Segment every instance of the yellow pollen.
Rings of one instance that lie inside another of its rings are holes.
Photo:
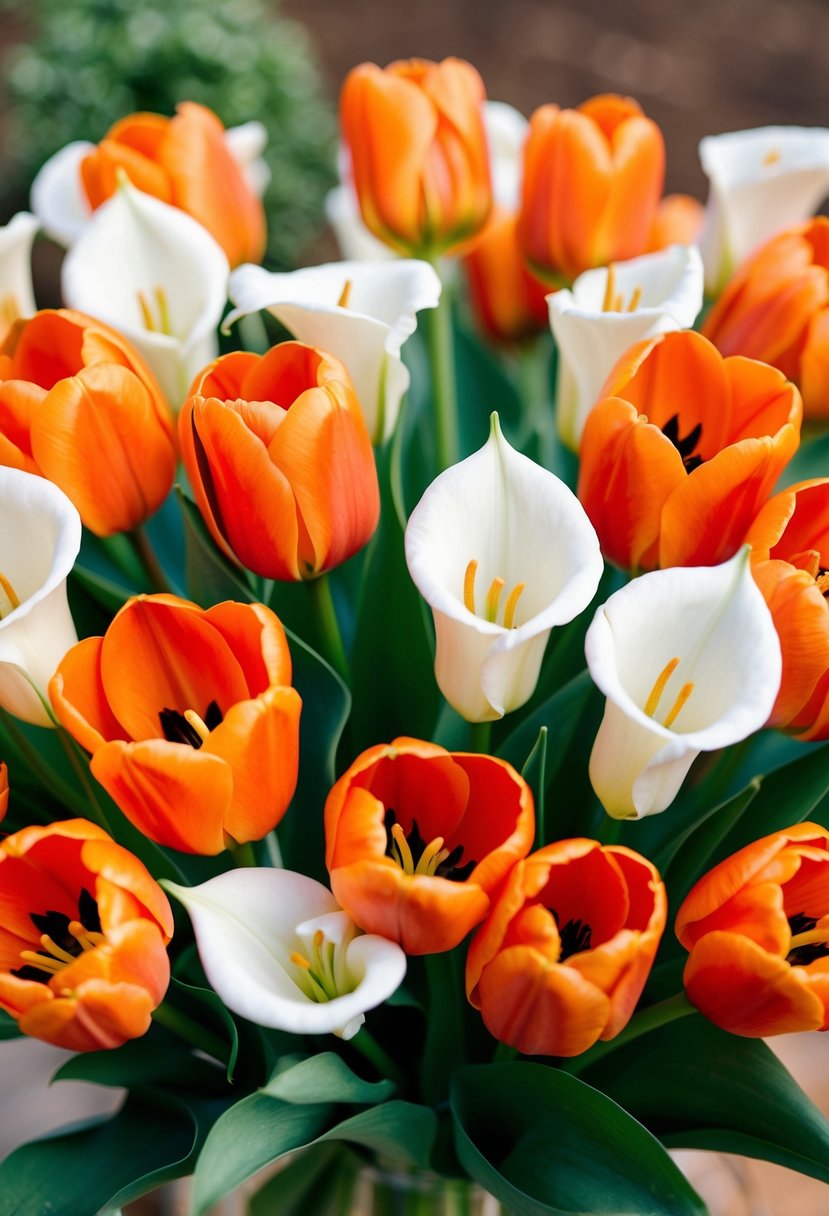
[[[444,838],[440,836],[435,838],[425,847],[416,867],[415,874],[426,875],[433,875],[435,870],[440,863],[448,854],[443,848]]]
[[[183,716],[188,723],[203,741],[207,739],[210,733],[209,729],[201,717],[194,711],[189,709],[184,711]]]
[[[353,284],[351,280],[347,278],[337,303],[337,307],[343,308],[345,309],[349,307],[349,301]]]
[[[402,827],[396,822],[391,829],[391,834],[398,853],[400,866],[406,874],[413,874],[415,869],[411,850]]]
[[[780,161],[781,157],[781,152],[775,148],[770,148],[765,154],[762,160],[762,164],[765,166],[770,166]]]
[[[68,926],[68,931],[81,946],[83,950],[90,950],[103,943],[105,940],[104,934],[96,931],[88,930],[78,921],[71,921]]]
[[[153,311],[153,307],[146,293],[139,289],[136,293],[145,329],[153,333],[160,333],[172,337],[172,329],[168,301],[164,289],[160,286],[156,286],[153,290],[154,301],[157,311],[157,317]]]
[[[70,963],[74,961],[75,956],[56,944],[52,938],[47,934],[42,934],[40,940],[42,948],[56,959],[65,963]]]
[[[814,944],[821,944],[829,942],[829,927],[825,926],[822,928],[816,928],[791,937],[789,950],[790,952],[802,946]]]
[[[525,587],[525,582],[517,583],[510,593],[507,599],[504,610],[503,622],[505,629],[512,629],[514,626],[514,617],[518,601]]]
[[[486,596],[485,607],[485,619],[492,624],[496,622],[500,600],[505,584],[503,578],[497,577],[492,580]]]
[[[0,621],[20,606],[20,601],[11,582],[0,572]]]
[[[475,559],[471,559],[467,565],[464,577],[464,586],[463,593],[464,605],[468,611],[475,614],[475,580],[478,567],[478,563]]]
[[[676,657],[669,661],[658,677],[653,686],[644,707],[644,712],[648,717],[653,717],[655,713],[662,695],[669,680],[679,663],[680,659]]]
[[[642,288],[637,286],[632,295],[629,303],[627,309],[628,312],[635,312],[642,298]]]
[[[56,974],[62,969],[65,964],[57,959],[52,957],[29,950],[20,951],[20,957],[24,962],[33,964],[40,970]]]
[[[671,727],[692,693],[694,688],[694,683],[690,682],[682,686],[675,702],[664,721],[664,726],[667,728]]]
[[[615,268],[611,262],[607,269],[607,277],[602,308],[603,312],[614,311],[615,289]]]
[[[306,971],[310,971],[312,965],[309,960],[298,952],[294,951],[290,956],[290,961],[297,966]]]

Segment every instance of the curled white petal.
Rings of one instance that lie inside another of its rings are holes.
[[[261,122],[253,120],[241,125],[227,129],[225,133],[226,142],[234,158],[240,166],[250,189],[260,198],[264,195],[271,178],[271,171],[263,156],[268,140],[268,131]]]
[[[2,613],[0,621],[0,705],[16,716],[35,725],[52,725],[32,684],[44,695],[52,675],[67,651],[78,641],[67,600],[66,581],[79,551],[82,531],[79,514],[65,494],[50,482],[38,476],[7,467],[0,467],[0,517],[3,539],[0,549],[0,573],[13,589],[20,606]]]
[[[726,563],[710,568],[673,568],[642,575],[617,592],[598,610],[586,636],[585,649],[591,677],[608,699],[590,762],[590,781],[607,812],[616,818],[638,818],[665,810],[674,798],[694,758],[702,751],[714,750],[742,740],[766,724],[781,680],[781,652],[770,613],[751,575],[747,546]],[[669,672],[659,697],[649,713],[645,709],[662,673]],[[683,704],[672,725],[664,725],[676,704]],[[684,702],[682,689],[692,686]]]
[[[36,310],[32,281],[31,253],[34,237],[39,227],[37,218],[27,212],[19,212],[4,226],[0,227],[0,335],[2,331],[4,317],[30,317]]]
[[[70,246],[82,232],[93,212],[83,189],[80,168],[82,160],[96,146],[86,141],[75,141],[67,145],[48,159],[36,175],[31,188],[31,207],[45,233],[60,245]]]

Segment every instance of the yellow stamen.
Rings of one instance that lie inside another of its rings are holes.
[[[492,624],[496,621],[500,600],[505,584],[503,578],[497,577],[492,580],[486,596],[485,607],[485,619]]]
[[[415,869],[411,850],[402,827],[397,822],[391,826],[391,834],[398,851],[401,867],[406,874],[413,874]]]
[[[818,589],[822,595],[829,595],[829,571],[816,579],[816,584]]]
[[[86,929],[80,922],[73,921],[68,924],[68,931],[81,946],[84,951],[89,950],[94,948],[104,942],[105,938],[103,933],[98,932]]]
[[[172,330],[167,297],[164,289],[160,286],[156,286],[154,292],[158,308],[160,323],[160,330],[164,335],[172,336]]]
[[[207,739],[210,733],[209,729],[201,717],[194,711],[189,709],[184,711],[183,716],[188,723],[196,732],[203,741]]]
[[[682,686],[674,704],[667,716],[664,722],[665,727],[671,727],[692,693],[694,688],[694,683],[690,682]]]
[[[431,841],[424,849],[415,869],[415,874],[428,875],[432,875],[437,867],[440,863],[437,858],[442,851],[447,855],[445,850],[443,850],[444,838],[439,836]]]
[[[40,938],[41,945],[45,951],[56,959],[64,963],[72,963],[76,957],[55,943],[53,939],[47,934],[43,934]]]
[[[467,565],[464,577],[464,586],[463,593],[464,605],[468,611],[475,614],[475,582],[478,566],[478,562],[473,558]]]
[[[775,164],[781,160],[781,152],[776,148],[770,148],[765,154],[762,160],[762,164],[765,166],[769,166]]]
[[[0,572],[0,621],[20,606],[20,601],[10,581]]]
[[[156,332],[156,328],[155,323],[149,302],[143,291],[139,290],[136,292],[140,309],[141,309],[143,325],[150,332]]]
[[[518,601],[525,587],[525,583],[522,582],[515,585],[509,595],[505,605],[504,611],[503,624],[506,629],[512,629],[514,626],[514,617]]]
[[[786,560],[793,566],[804,571],[813,579],[818,580],[821,568],[821,555],[819,551],[815,550],[807,550],[790,555]]]
[[[630,301],[626,310],[630,313],[635,312],[642,298],[642,287],[636,287],[633,293]]]
[[[614,297],[613,307],[612,311],[617,312],[623,311],[623,297],[621,292]]]
[[[644,707],[644,712],[648,717],[653,717],[655,713],[662,695],[669,680],[679,663],[680,659],[676,657],[669,661],[658,677],[653,686]]]
[[[816,928],[791,937],[789,952],[807,945],[829,943],[829,927],[825,926],[822,928]]]
[[[32,964],[40,970],[50,972],[57,974],[65,964],[55,958],[29,950],[20,951],[20,957],[24,962]]]
[[[337,303],[337,307],[344,308],[348,308],[350,296],[353,284],[351,280],[347,278]]]
[[[309,960],[298,952],[294,951],[290,956],[290,961],[297,966],[306,971],[310,971],[312,966]]]
[[[154,314],[152,304],[146,293],[139,289],[136,293],[145,329],[153,333],[159,333],[169,336],[173,334],[167,296],[162,286],[156,286],[153,290],[153,296],[158,315]]]
[[[10,328],[22,315],[17,298],[14,293],[7,293],[0,297],[0,334],[5,329]]]
[[[615,285],[615,269],[612,263],[607,267],[607,277],[602,308],[603,312],[614,311]]]

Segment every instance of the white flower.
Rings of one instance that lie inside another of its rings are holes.
[[[25,721],[46,727],[52,724],[33,685],[45,696],[48,683],[67,651],[78,641],[68,605],[65,584],[79,551],[82,531],[79,514],[65,494],[45,478],[8,467],[0,467],[0,672],[0,706]]]
[[[478,452],[442,473],[428,488],[410,518],[405,537],[406,559],[411,577],[433,611],[437,643],[435,666],[437,683],[448,702],[470,722],[494,720],[525,703],[534,690],[550,629],[571,620],[588,605],[598,586],[603,566],[597,537],[579,501],[559,479],[511,447],[501,433],[497,414],[493,414],[489,440]]]
[[[394,261],[398,256],[395,250],[372,234],[363,222],[358,201],[350,184],[344,183],[329,191],[325,199],[325,214],[333,232],[342,257],[351,261]]]
[[[97,209],[64,261],[61,284],[66,304],[112,325],[133,343],[154,371],[169,402],[175,409],[182,403],[195,374],[218,355],[217,329],[226,299],[229,268],[224,252],[203,226],[182,211],[137,190],[123,177],[114,195]]]
[[[230,298],[238,308],[228,316],[226,325],[251,312],[267,308],[298,340],[336,355],[345,365],[351,376],[373,442],[380,443],[393,431],[403,396],[409,385],[409,373],[399,355],[403,343],[415,330],[418,310],[437,307],[442,286],[434,269],[425,261],[397,259],[387,262],[340,262],[306,268],[288,273],[271,273],[252,265],[241,266],[230,275]]]
[[[249,187],[258,198],[263,197],[271,179],[271,171],[263,156],[268,140],[268,131],[261,122],[253,120],[239,126],[226,129],[225,138],[230,151],[242,170],[246,181]]]
[[[619,358],[637,342],[665,332],[692,327],[703,301],[703,265],[697,248],[675,245],[661,251],[585,272],[576,279],[571,290],[562,290],[548,296],[550,325],[559,349],[557,397],[557,424],[562,441],[577,451],[588,413],[600,397],[602,386]]]
[[[33,240],[39,226],[35,217],[27,212],[19,212],[13,216],[7,225],[0,227],[0,341],[9,326],[17,319],[31,316],[36,310],[32,281],[31,264],[31,252]]]
[[[829,129],[782,126],[758,128],[703,138],[699,148],[701,164],[711,183],[700,243],[705,267],[706,291],[717,295],[736,268],[751,252],[781,229],[810,218],[829,192]]]
[[[229,1009],[257,1024],[299,1034],[334,1033],[347,1040],[359,1031],[366,1011],[379,1005],[397,989],[406,972],[406,955],[396,943],[359,931],[325,886],[304,875],[281,869],[249,868],[228,871],[190,889],[167,882],[163,884],[187,909],[193,923],[199,954],[207,979]]]
[[[722,748],[745,738],[766,724],[781,681],[781,651],[770,613],[750,573],[747,545],[734,558],[716,567],[674,568],[643,574],[616,593],[598,610],[585,639],[586,658],[592,678],[608,700],[590,760],[590,780],[607,813],[616,818],[639,818],[665,810],[673,801],[695,757],[701,752]]]

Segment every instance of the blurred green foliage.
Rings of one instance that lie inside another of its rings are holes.
[[[268,261],[283,268],[293,266],[321,221],[323,196],[334,179],[335,120],[324,97],[304,30],[279,16],[262,0],[63,0],[33,0],[23,7],[18,0],[0,0],[0,10],[13,10],[31,37],[8,54],[4,72],[8,94],[2,190],[8,200],[25,193],[35,172],[48,157],[72,139],[99,140],[117,118],[140,109],[171,115],[180,100],[197,100],[213,109],[228,127],[258,118],[269,130],[268,162],[273,176],[265,199],[269,225]]]

